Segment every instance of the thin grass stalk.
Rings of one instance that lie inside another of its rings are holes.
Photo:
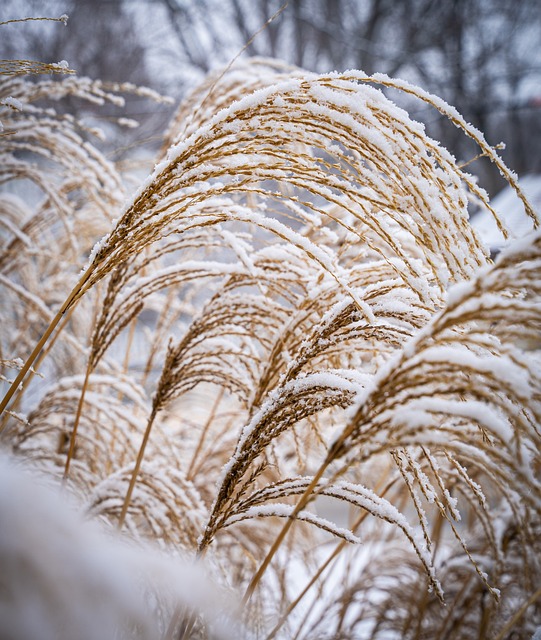
[[[144,369],[141,383],[144,387],[147,382],[154,365],[154,359],[157,354],[159,340],[155,338],[158,338],[165,333],[166,321],[164,317],[164,310],[163,307],[154,334],[155,339],[153,344],[150,345],[150,350]],[[175,295],[174,289],[172,287],[168,292],[164,308],[169,308],[171,301]]]
[[[429,604],[429,593],[425,592],[423,595],[423,600],[417,607],[411,608],[404,624],[404,629],[409,629],[413,622],[414,617],[416,620],[416,638],[422,638],[423,630],[422,624],[424,619],[424,614]],[[430,537],[431,543],[433,543],[433,557],[435,558],[437,551],[437,544],[440,538],[442,529],[446,519],[440,510],[435,514],[435,519]]]
[[[196,615],[192,614],[189,619],[184,622],[180,630],[179,635],[179,640],[186,640],[193,629],[195,622],[195,616]]]
[[[85,286],[92,273],[90,266],[83,274],[64,302],[59,310],[52,320],[40,339],[27,359],[15,379],[11,384],[6,394],[0,403],[0,415],[4,412],[14,394],[19,388],[36,359],[48,341],[51,335],[69,309],[78,301],[85,291]]]
[[[61,22],[67,26],[68,18],[67,14],[57,18],[51,17],[28,17],[16,19],[11,19],[4,21],[0,22],[0,26],[14,23],[18,23],[36,21],[42,21]]]
[[[312,602],[302,621],[298,626],[297,630],[293,639],[291,640],[297,640],[297,639],[303,630],[306,623],[311,613],[315,607],[318,601],[318,597],[315,597]],[[399,502],[400,502],[399,510],[402,511],[404,508],[407,501],[406,495],[402,494]],[[397,482],[397,478],[394,478],[385,488],[382,494],[383,497],[391,487]],[[342,628],[344,620],[344,615],[348,609],[343,609],[340,619],[339,626],[340,630]],[[345,468],[341,470],[345,472]],[[344,542],[343,545],[348,544]],[[337,475],[341,474],[339,472]]]
[[[62,482],[67,482],[71,460],[74,456],[77,433],[85,397],[88,386],[89,378],[95,367],[92,349],[88,358],[84,381],[82,387],[80,396],[78,402],[73,428],[70,437],[70,442],[68,454],[65,465]],[[92,322],[92,326],[95,326],[97,320],[98,308],[96,305]]]
[[[274,14],[254,33],[238,52],[231,60],[214,82],[210,87],[207,93],[193,114],[194,118],[210,98],[214,92],[217,86],[236,61],[250,46],[259,34],[266,30],[274,20],[278,18],[281,14],[288,6],[288,0],[286,0]]]
[[[258,570],[253,576],[243,597],[242,602],[243,606],[247,604],[261,579],[269,565],[299,513],[311,501],[313,492],[332,460],[332,457],[329,453],[297,503],[293,511],[286,521],[264,559]]]
[[[65,483],[68,478],[70,468],[70,464],[75,452],[76,439],[86,392],[92,368],[91,364],[91,360],[89,357],[87,364],[84,380],[79,398],[74,422],[70,438],[69,448],[64,469],[62,481]]]
[[[181,608],[177,607],[173,613],[170,621],[164,636],[164,640],[174,640],[174,634],[177,627],[180,621],[182,612]]]
[[[131,499],[145,451],[156,415],[158,411],[156,404],[152,409],[138,454],[136,461],[130,480],[128,488],[123,504],[120,516],[116,527],[120,530],[123,526],[129,505],[130,505]]]
[[[454,612],[454,603],[448,604],[448,609],[445,617],[442,624],[440,626],[439,633],[434,640],[443,640],[449,637],[449,631],[447,627],[449,623],[452,619]],[[457,593],[454,602],[460,601],[465,593],[471,586],[469,580],[464,580],[463,583]]]
[[[188,618],[181,624],[179,631],[176,635],[177,640],[185,640],[191,632],[196,622],[196,614],[192,611],[188,613],[184,607],[177,606],[172,616],[164,638],[164,640],[175,640],[175,632],[184,617],[188,614]]]
[[[186,476],[188,480],[192,480],[195,463],[201,451],[209,429],[215,418],[219,406],[223,398],[225,390],[222,386],[213,404],[211,411],[203,428],[195,450],[192,456]]]
[[[311,603],[297,627],[297,629],[291,640],[297,640],[303,631],[307,622],[315,607],[317,603],[322,590],[320,586],[320,588],[317,595],[313,599]]]
[[[182,621],[182,617],[186,615],[186,609],[179,606],[175,610],[171,619],[163,640],[175,640],[175,635],[177,640],[186,640],[196,624],[196,615],[193,611],[189,613],[189,617],[181,624],[178,634],[174,634],[177,628]]]
[[[336,545],[336,546],[323,563],[321,564],[300,593],[289,605],[284,613],[278,622],[268,635],[265,640],[272,640],[276,635],[286,621],[289,616],[309,591],[332,562],[339,554],[346,545],[346,541],[342,541]]]
[[[514,626],[526,612],[529,607],[541,598],[541,586],[526,600],[505,625],[494,639],[495,640],[504,640],[507,634],[512,630]]]
[[[272,640],[276,635],[286,621],[289,616],[320,577],[331,563],[349,543],[343,540],[336,545],[334,549],[323,563],[318,568],[302,591],[290,604],[278,622],[268,635],[265,640]],[[351,528],[353,532],[359,527],[369,514],[366,510],[358,515]],[[385,488],[381,495],[383,497],[397,480],[392,480]]]
[[[131,323],[128,336],[126,350],[122,367],[123,373],[127,374],[129,366],[130,357],[134,339],[137,322],[137,318],[134,318]]]
[[[221,440],[227,432],[231,429],[235,419],[234,415],[222,426],[220,433],[215,435],[212,442],[211,447]],[[197,477],[202,467],[206,463],[204,458],[198,462],[192,472],[193,478]]]
[[[66,324],[70,319],[73,308],[72,308],[65,314],[63,319],[58,326],[58,330],[41,352],[38,358],[36,359],[34,367],[29,370],[27,381],[27,386],[30,382],[39,369],[41,364],[54,345],[58,336],[59,336]],[[21,387],[18,391],[12,404],[12,410],[16,410],[21,400],[25,390]],[[0,424],[0,435],[5,427],[9,418],[9,413],[5,412],[1,417]]]

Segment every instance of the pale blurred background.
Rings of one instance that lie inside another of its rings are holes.
[[[541,174],[541,8],[538,0],[290,0],[286,8],[246,48],[241,56],[272,56],[313,71],[360,69],[368,73],[381,72],[413,82],[451,103],[495,145],[503,141],[507,148],[501,152],[507,164],[521,176]],[[67,28],[60,23],[20,23],[1,26],[0,58],[27,58],[50,62],[65,60],[82,75],[109,81],[126,81],[149,86],[179,101],[208,71],[228,64],[283,3],[279,0],[1,0],[0,20],[30,16],[70,16]],[[124,114],[141,122],[139,129],[123,132],[123,140],[111,140],[110,154],[117,160],[136,149],[152,152],[159,148],[160,136],[175,107],[158,106],[137,98],[129,99]],[[469,162],[476,153],[467,140],[436,112],[416,102],[405,104],[403,97],[392,95],[462,162]],[[470,166],[492,196],[504,186],[496,170],[483,158]],[[107,118],[121,113],[110,107],[88,114],[88,105],[69,104],[69,109],[86,109],[86,117],[98,118],[106,128]]]

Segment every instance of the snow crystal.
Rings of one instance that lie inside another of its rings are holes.
[[[25,415],[23,414],[12,411],[7,411],[7,413],[21,423],[25,425],[29,425],[29,423]]]
[[[120,126],[123,126],[127,128],[137,128],[141,125],[136,120],[128,118],[120,117],[117,121]]]
[[[17,111],[22,111],[23,107],[23,105],[21,101],[13,97],[9,96],[1,100],[0,99],[0,104],[7,107],[11,108]]]
[[[105,244],[109,236],[109,233],[103,238],[95,243],[91,251],[86,265],[81,269],[80,275],[84,274],[92,264],[100,251]]]

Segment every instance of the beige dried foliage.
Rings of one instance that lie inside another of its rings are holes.
[[[315,75],[271,61],[255,60],[212,76],[180,106],[154,171],[122,211],[121,178],[90,144],[79,149],[77,123],[33,107],[7,112],[11,134],[2,138],[2,181],[32,180],[44,196],[37,204],[9,195],[0,195],[0,220],[6,240],[0,252],[1,284],[7,300],[2,354],[6,378],[21,369],[3,403],[2,441],[9,447],[66,484],[89,514],[137,539],[154,539],[172,553],[182,550],[210,559],[218,580],[246,598],[243,620],[254,637],[315,637],[493,637],[502,623],[526,638],[540,621],[538,564],[541,385],[539,363],[541,236],[537,233],[508,247],[493,264],[468,221],[469,196],[490,207],[488,197],[444,149],[372,84],[401,90],[433,105],[475,141],[515,187],[517,181],[480,134],[437,98],[396,80],[354,72]],[[30,86],[15,77],[0,92],[28,105],[52,91],[50,80]],[[196,637],[203,627],[187,612],[168,613],[162,626]],[[49,382],[36,401],[37,381],[17,392],[42,349]],[[56,97],[78,92],[109,100],[103,87],[67,78]],[[39,158],[39,169],[20,159],[23,148]],[[91,251],[111,217],[119,219]],[[300,576],[290,576],[291,567],[301,565]]]

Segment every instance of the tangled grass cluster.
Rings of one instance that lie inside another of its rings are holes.
[[[0,86],[0,192],[3,381],[1,446],[39,474],[39,483],[59,488],[84,518],[100,522],[114,543],[141,549],[146,561],[128,560],[118,570],[110,550],[98,571],[89,568],[86,526],[57,504],[46,510],[22,488],[30,481],[5,459],[0,534],[0,614],[10,626],[9,638],[127,637],[366,638],[530,638],[540,624],[541,404],[540,356],[541,234],[509,244],[494,263],[468,221],[469,200],[493,213],[488,197],[463,167],[384,93],[389,86],[427,102],[473,139],[516,189],[536,227],[539,220],[495,150],[454,109],[416,87],[382,76],[367,76],[357,71],[318,75],[257,58],[212,76],[183,102],[172,122],[153,172],[134,195],[126,194],[122,175],[88,140],[84,124],[41,103],[73,95],[95,102],[118,101],[128,86],[109,87],[74,76],[29,80],[16,63],[4,64]],[[204,565],[215,587],[213,603],[188,597]],[[126,604],[127,594],[115,581],[116,572],[137,576],[141,607]],[[148,561],[150,541],[174,564],[173,576]],[[12,536],[15,523],[24,530],[40,529],[41,543]],[[65,580],[56,568],[68,560],[77,574]],[[92,614],[104,622],[102,627],[87,624]],[[104,585],[106,605],[95,594]]]

